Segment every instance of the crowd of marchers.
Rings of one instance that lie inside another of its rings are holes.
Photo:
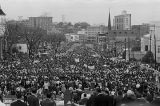
[[[30,61],[26,62],[22,61],[7,61],[0,66],[0,95],[2,102],[8,95],[12,95],[18,98],[12,103],[11,102],[11,106],[48,106],[56,106],[56,99],[64,100],[64,105],[66,106],[70,104],[73,105],[100,106],[135,106],[142,105],[144,106],[149,105],[160,106],[160,94],[158,86],[156,84],[160,79],[156,79],[155,70],[148,65],[133,61],[131,62],[118,60],[114,60],[100,56],[95,56],[89,52],[85,52],[81,51],[80,53],[73,52],[65,56],[53,57],[52,59],[48,58],[37,58],[36,61]]]

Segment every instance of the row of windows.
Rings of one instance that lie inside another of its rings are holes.
[[[145,51],[149,51],[149,49],[148,45],[145,45]],[[156,52],[160,53],[160,44],[158,47],[158,51]]]

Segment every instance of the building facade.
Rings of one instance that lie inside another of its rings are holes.
[[[101,34],[108,32],[108,28],[105,26],[90,26],[88,27],[87,27],[86,31],[86,35],[89,36],[98,36],[96,35],[100,33]]]
[[[37,28],[41,28],[48,31],[52,30],[53,23],[52,22],[52,17],[29,17],[29,26],[32,27]]]
[[[160,26],[159,25],[155,23],[154,25],[153,22],[150,26],[150,33],[141,38],[141,52],[146,53],[148,51],[152,51],[152,52],[154,56],[154,58],[156,54],[156,59],[157,63],[160,63]]]
[[[81,35],[75,34],[71,34],[73,33],[69,34],[65,34],[66,40],[68,42],[77,42],[75,41],[79,42],[79,36]]]
[[[131,28],[131,14],[129,14],[125,11],[122,11],[122,14],[120,15],[115,16],[113,21],[114,29],[117,30],[130,30]]]
[[[96,43],[97,41],[97,35],[99,34],[103,34],[108,32],[108,27],[104,26],[100,25],[102,26],[91,26],[87,27],[86,32],[86,37],[84,38],[86,38],[85,42],[90,43]]]
[[[6,15],[1,8],[0,6],[0,59],[3,59],[3,55],[5,48],[6,44],[5,46],[5,39],[4,35],[5,31],[5,23],[6,25],[5,17]]]
[[[141,37],[143,37],[143,35],[149,34],[150,29],[150,25],[148,24],[144,24],[140,25],[132,25],[132,29],[131,30],[135,32],[137,32],[137,34]]]

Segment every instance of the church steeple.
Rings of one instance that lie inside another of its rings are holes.
[[[0,7],[0,15],[6,15],[1,8],[1,4]]]
[[[109,8],[109,12],[108,23],[108,30],[111,30],[111,23],[110,14],[110,10]]]

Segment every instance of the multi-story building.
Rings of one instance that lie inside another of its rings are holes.
[[[160,24],[156,23],[151,23],[150,28],[150,33],[141,38],[141,52],[146,53],[148,51],[152,51],[152,52],[155,58],[155,53],[156,55],[156,60],[159,64],[160,62],[160,25],[159,27]]]
[[[108,28],[105,26],[89,26],[88,28],[87,26],[86,33],[86,42],[90,43],[94,43],[97,42],[97,35],[99,34],[103,34],[108,32]]]
[[[30,27],[31,26],[29,22],[29,20],[25,19],[27,20],[21,20],[16,22],[21,23],[25,26],[28,27]]]
[[[138,33],[139,37],[142,37],[144,35],[149,34],[150,27],[149,26],[151,25],[147,24],[143,24],[141,25],[132,25],[132,29],[131,30]]]
[[[79,41],[79,35],[77,34],[72,33],[68,34],[65,34],[66,40],[68,42],[74,42]]]
[[[52,30],[53,23],[52,22],[52,17],[29,17],[29,23],[30,27],[39,28],[41,28],[48,31]]]
[[[3,59],[3,53],[5,49],[4,39],[5,40],[4,38],[5,26],[5,15],[6,15],[1,8],[0,6],[0,59]]]
[[[97,34],[102,33],[102,34],[108,32],[108,28],[104,26],[91,26],[87,27],[86,31],[86,35],[89,36],[97,36]]]
[[[120,15],[115,16],[113,21],[114,29],[117,30],[130,30],[131,28],[131,14],[129,14],[125,11],[122,11],[122,14]]]

